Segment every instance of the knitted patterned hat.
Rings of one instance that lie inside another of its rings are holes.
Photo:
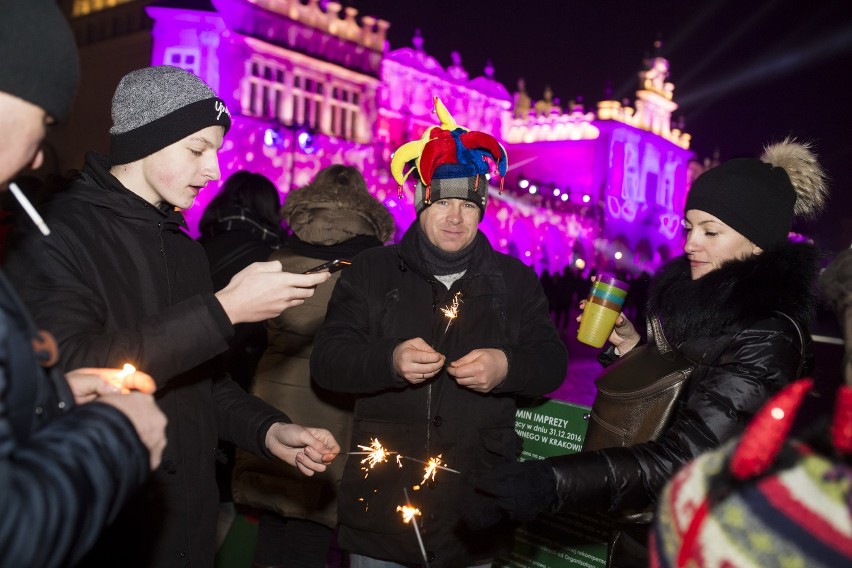
[[[79,66],[75,42],[68,24],[55,0],[4,0],[0,14],[0,90],[40,107],[57,121],[64,120],[70,108],[79,78]]]
[[[415,207],[418,215],[436,200],[454,198],[471,201],[480,208],[480,220],[487,205],[488,195],[488,180],[486,175],[492,172],[492,162],[503,177],[507,170],[507,157],[504,147],[492,136],[482,132],[474,132],[458,125],[439,98],[434,97],[435,111],[442,125],[428,128],[419,140],[406,143],[395,151],[391,164],[391,172],[401,189],[407,177],[416,169],[419,177],[415,190]],[[406,172],[402,171],[412,159],[416,164]]]
[[[813,385],[811,379],[801,379],[788,385],[772,397],[752,419],[742,436],[724,445],[718,450],[701,455],[682,469],[666,486],[661,495],[650,544],[651,566],[655,568],[736,566],[744,568],[797,567],[807,568],[852,565],[852,463],[849,459],[851,450],[845,436],[838,437],[838,427],[849,436],[850,418],[848,405],[838,401],[832,428],[818,427],[807,434],[809,442],[787,438],[797,411]]]
[[[112,106],[113,125],[109,131],[112,137],[111,156],[113,164],[124,164],[141,159],[209,126],[220,125],[227,131],[231,125],[230,114],[224,103],[208,85],[191,73],[177,67],[165,66],[154,66],[132,71],[122,78],[113,97]]]
[[[705,172],[695,180],[687,197],[684,211],[701,210],[715,216],[764,250],[785,242],[791,229],[794,215],[813,216],[821,210],[827,191],[824,173],[808,144],[798,143],[791,139],[766,148],[761,159],[738,159],[730,160]]]

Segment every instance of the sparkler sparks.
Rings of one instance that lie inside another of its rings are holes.
[[[373,438],[369,446],[358,445],[358,447],[364,450],[366,457],[360,461],[367,466],[360,468],[366,472],[365,479],[369,473],[369,470],[374,468],[379,463],[387,462],[388,456],[396,452],[388,452],[382,445],[377,438]]]
[[[403,521],[407,524],[411,522],[414,517],[422,515],[421,511],[417,508],[406,505],[402,506],[398,506],[396,510],[402,513],[402,517]]]
[[[418,509],[411,506],[407,490],[403,486],[403,492],[405,497],[406,505],[397,507],[397,511],[402,511],[403,521],[407,524],[411,524],[414,528],[416,536],[420,549],[424,568],[429,568],[429,564],[425,546],[422,539],[417,520],[414,518],[422,513]]]
[[[451,302],[448,306],[440,309],[448,320],[447,326],[444,331],[445,335],[456,317],[458,317],[459,307],[462,302],[461,298],[462,292],[458,290],[454,295]]]

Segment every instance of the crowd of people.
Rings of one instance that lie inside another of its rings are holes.
[[[439,123],[395,151],[390,172],[401,187],[413,179],[415,220],[392,245],[398,227],[352,165],[330,165],[281,203],[275,185],[260,173],[232,172],[204,214],[198,242],[187,234],[182,213],[206,185],[221,178],[218,154],[232,122],[226,102],[201,79],[179,68],[153,65],[123,76],[112,99],[111,151],[88,154],[81,170],[65,179],[35,213],[28,206],[16,215],[15,232],[4,237],[0,295],[0,566],[212,566],[222,535],[216,531],[231,500],[259,514],[254,567],[323,568],[336,541],[351,568],[487,568],[510,550],[517,525],[546,512],[590,511],[611,519],[608,566],[837,566],[852,562],[852,319],[849,250],[841,253],[819,281],[820,253],[812,244],[787,240],[794,218],[818,215],[827,194],[826,177],[810,144],[789,140],[768,146],[761,157],[729,160],[696,178],[685,201],[685,251],[652,275],[638,275],[599,360],[641,374],[651,372],[637,355],[645,342],[690,361],[689,377],[660,436],[642,443],[521,462],[522,440],[514,430],[518,400],[546,396],[563,382],[569,365],[566,332],[581,315],[591,276],[572,270],[538,276],[523,261],[496,251],[478,226],[489,203],[488,173],[508,171],[507,151],[491,134],[461,127],[437,96],[433,102]],[[63,14],[52,0],[7,0],[0,21],[0,188],[18,192],[17,176],[40,165],[45,128],[67,117],[80,76],[74,40]],[[820,301],[833,307],[846,333],[845,385],[830,389],[806,379],[814,364],[808,326]],[[813,395],[839,401],[831,416],[793,420]]]

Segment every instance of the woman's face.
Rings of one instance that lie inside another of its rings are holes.
[[[684,222],[684,228],[686,232],[686,240],[684,249],[690,261],[691,275],[693,281],[718,268],[725,262],[734,259],[741,259],[762,252],[760,248],[753,244],[744,236],[711,214],[698,210],[688,210]]]

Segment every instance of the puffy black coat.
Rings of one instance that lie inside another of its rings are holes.
[[[420,461],[437,456],[462,475],[438,470],[435,483],[422,483],[423,465],[407,460],[382,464],[363,472],[362,456],[349,456],[339,497],[339,540],[343,548],[369,557],[419,564],[421,556],[412,525],[404,524],[396,507],[405,503],[403,488],[407,488],[412,503],[422,511],[421,533],[432,567],[460,567],[489,557],[510,535],[495,528],[479,532],[468,530],[459,519],[458,509],[470,490],[469,481],[477,471],[517,457],[522,443],[514,430],[517,395],[540,396],[557,388],[564,378],[568,356],[549,317],[548,304],[535,273],[518,260],[494,251],[483,234],[478,234],[470,267],[450,290],[425,272],[419,261],[413,224],[399,245],[365,251],[343,273],[332,295],[325,323],[317,334],[311,359],[311,373],[318,384],[331,390],[360,394],[355,409],[352,451],[376,438],[389,450]],[[421,336],[452,362],[476,348],[500,348],[507,354],[509,375],[499,387],[485,395],[458,386],[445,371],[424,384],[412,386],[394,373],[392,352],[401,341]],[[458,317],[449,325],[440,308],[447,306],[457,291],[463,292]]]
[[[112,565],[207,566],[213,565],[218,499],[214,470],[216,438],[226,439],[256,454],[270,456],[264,446],[264,435],[274,421],[286,421],[284,414],[246,393],[225,375],[216,375],[202,364],[226,349],[233,327],[212,291],[208,262],[201,247],[185,233],[183,216],[169,207],[156,208],[122,186],[110,173],[107,159],[90,155],[82,175],[46,205],[44,216],[53,233],[47,238],[34,237],[9,257],[9,274],[37,321],[57,337],[65,369],[86,366],[121,367],[126,361],[149,373],[158,384],[157,400],[168,418],[168,443],[162,464],[143,491],[102,538],[88,558],[93,564],[109,561]]]
[[[681,395],[673,421],[658,440],[624,448],[612,448],[549,459],[557,476],[558,507],[562,510],[586,510],[624,512],[643,509],[656,502],[658,492],[678,468],[702,452],[713,449],[742,432],[747,422],[771,395],[809,369],[811,354],[806,324],[812,317],[816,302],[815,287],[817,251],[808,244],[788,244],[744,260],[731,261],[699,279],[691,280],[687,257],[679,257],[663,268],[652,283],[648,310],[662,321],[667,340],[673,347],[697,365]],[[793,324],[777,310],[795,319],[804,330],[804,347]]]
[[[63,566],[75,564],[94,543],[104,526],[115,517],[122,506],[147,477],[149,455],[128,419],[114,407],[96,403],[76,407],[66,382],[56,367],[42,368],[32,345],[38,335],[35,327],[4,277],[0,274],[0,512],[0,566]]]

